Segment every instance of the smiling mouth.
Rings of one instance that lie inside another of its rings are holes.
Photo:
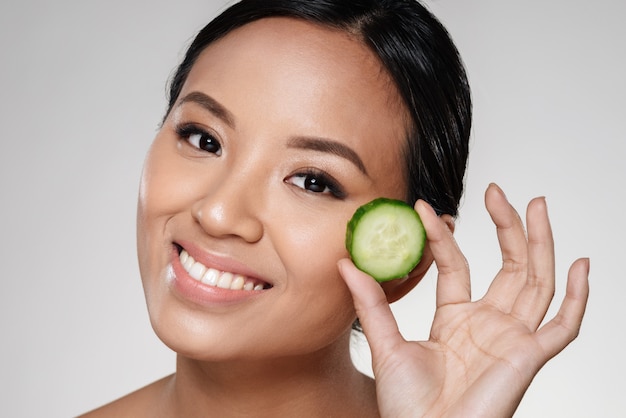
[[[242,275],[210,268],[197,261],[183,249],[179,247],[179,257],[181,264],[186,272],[195,280],[207,285],[230,290],[257,291],[263,290],[271,288],[269,284],[256,279],[247,277]]]

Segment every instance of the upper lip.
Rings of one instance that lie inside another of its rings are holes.
[[[224,272],[229,272],[235,274],[237,274],[266,283],[270,285],[273,284],[269,280],[261,276],[255,271],[242,262],[228,256],[216,254],[205,250],[190,242],[179,241],[174,243],[179,250],[184,249],[196,261],[208,268],[212,268]]]

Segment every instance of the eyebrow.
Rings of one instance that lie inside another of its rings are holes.
[[[368,175],[366,168],[362,160],[356,152],[351,148],[339,142],[325,138],[311,137],[303,137],[299,136],[291,139],[288,143],[288,147],[293,148],[304,149],[329,153],[345,158],[354,164],[363,174]]]
[[[288,144],[288,147],[293,148],[304,149],[328,153],[342,157],[353,163],[363,174],[368,175],[366,168],[362,160],[356,152],[351,148],[339,142],[330,139],[315,137],[298,136],[291,139]],[[225,122],[231,128],[235,128],[235,119],[231,112],[222,105],[216,100],[202,92],[197,91],[193,91],[182,98],[177,106],[180,106],[185,103],[194,103],[199,105]]]
[[[226,123],[229,127],[234,128],[235,124],[235,119],[231,112],[229,111],[215,99],[199,91],[194,91],[183,97],[178,105],[179,106],[185,103],[194,103],[199,105]]]

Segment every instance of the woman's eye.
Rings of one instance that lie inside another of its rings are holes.
[[[177,133],[181,139],[185,140],[192,146],[200,150],[218,155],[221,155],[222,148],[220,142],[211,134],[193,126],[184,126],[177,129]]]
[[[212,136],[204,133],[195,133],[188,136],[187,141],[193,146],[204,151],[212,153],[219,155],[221,154],[221,146],[219,142]]]
[[[345,194],[341,188],[336,182],[330,179],[327,175],[319,173],[300,173],[292,176],[287,179],[288,182],[309,192],[323,194],[329,194],[339,198],[345,197]]]

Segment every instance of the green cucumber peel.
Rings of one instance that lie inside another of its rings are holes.
[[[422,256],[426,241],[426,233],[420,217],[412,207],[403,201],[386,198],[378,198],[358,208],[347,225],[345,245],[355,266],[378,281],[383,282],[407,276],[418,264]]]

